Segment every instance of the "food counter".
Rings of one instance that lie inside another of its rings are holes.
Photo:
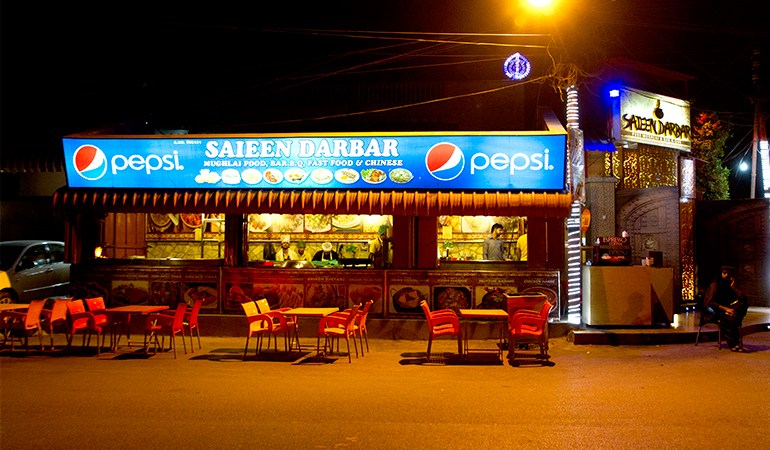
[[[499,264],[484,270],[458,268],[449,270],[394,270],[352,269],[343,267],[321,268],[292,261],[290,267],[274,266],[225,267],[217,260],[190,260],[184,261],[131,259],[127,260],[95,260],[71,266],[71,295],[78,297],[103,296],[109,307],[138,304],[167,305],[172,308],[182,301],[190,303],[203,298],[202,313],[242,314],[240,303],[265,297],[273,307],[337,307],[343,310],[353,304],[375,300],[371,313],[375,317],[424,317],[420,302],[427,299],[432,309],[505,308],[506,294],[525,293],[545,293],[554,304],[560,297],[560,273],[556,271],[512,271]]]

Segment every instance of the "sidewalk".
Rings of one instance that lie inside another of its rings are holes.
[[[445,337],[434,342],[433,350],[443,361],[425,361],[426,340],[370,339],[371,352],[348,363],[347,355],[333,356],[324,363],[312,362],[310,347],[316,339],[302,338],[307,353],[243,359],[244,337],[202,337],[203,349],[185,355],[178,338],[178,359],[168,352],[155,355],[124,349],[97,357],[94,349],[46,352],[3,351],[0,355],[0,449],[63,448],[165,449],[170,446],[192,449],[232,448],[337,449],[584,448],[640,449],[651,448],[717,449],[766,448],[770,444],[766,431],[770,427],[768,377],[770,370],[770,331],[746,335],[745,345],[756,352],[741,354],[717,349],[715,343],[629,346],[573,345],[564,337],[552,339],[549,364],[514,367],[487,354],[466,362],[456,358],[456,341]]]

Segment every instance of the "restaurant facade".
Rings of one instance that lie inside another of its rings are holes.
[[[372,316],[403,318],[423,316],[419,303],[426,299],[433,309],[498,308],[504,305],[507,293],[542,293],[559,306],[551,314],[558,321],[564,309],[565,221],[571,212],[572,196],[568,188],[567,132],[552,112],[543,114],[539,131],[263,134],[135,135],[78,134],[63,138],[68,184],[54,194],[54,207],[65,220],[67,257],[72,263],[71,295],[78,297],[103,296],[109,305],[146,304],[170,306],[203,298],[202,314],[241,314],[240,302],[264,297],[275,307],[345,307],[373,299]],[[274,254],[286,238],[294,250],[301,241],[311,257],[328,241],[338,255],[336,261],[299,264],[275,261]],[[482,260],[482,243],[496,222],[504,226],[503,238],[510,261]],[[386,249],[383,268],[370,267],[369,246],[380,234]],[[516,242],[526,231],[530,255],[526,261],[515,260]]]

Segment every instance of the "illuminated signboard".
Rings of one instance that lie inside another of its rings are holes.
[[[422,189],[473,190],[563,190],[565,186],[566,133],[553,132],[530,133],[445,133],[359,134],[354,136],[333,134],[295,135],[186,135],[155,137],[135,137],[119,136],[97,138],[70,136],[62,139],[69,187],[119,188],[164,188],[345,189],[384,189],[407,190]]]
[[[630,88],[624,88],[620,90],[619,115],[619,137],[615,136],[615,140],[643,143],[687,151],[691,148],[690,108],[689,102]]]

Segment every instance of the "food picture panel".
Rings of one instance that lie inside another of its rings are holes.
[[[425,299],[430,306],[430,289],[428,286],[412,285],[391,285],[388,292],[389,308],[389,313],[416,314],[425,314],[420,304]]]
[[[133,305],[149,305],[149,282],[142,280],[113,280],[111,290],[111,302],[113,307]]]
[[[183,297],[183,301],[192,306],[196,300],[200,299],[204,301],[201,306],[201,310],[214,310],[218,309],[218,296],[216,283],[196,283],[186,282]]]
[[[248,230],[251,232],[267,232],[270,228],[272,224],[272,214],[248,214]]]
[[[174,308],[178,305],[182,298],[182,283],[174,281],[154,281],[151,283],[150,296],[150,303],[153,305],[165,305]]]
[[[273,214],[271,219],[272,221],[272,231],[278,233],[300,233],[304,231],[304,215],[300,214]]]
[[[201,227],[202,223],[203,215],[195,213],[180,213],[179,218],[186,228],[193,230],[197,228]]]
[[[306,214],[304,217],[304,225],[305,231],[315,233],[323,233],[331,231],[332,227],[332,215],[328,214]]]
[[[547,301],[553,305],[557,304],[558,300],[558,294],[555,290],[548,287],[540,286],[535,286],[526,288],[521,291],[522,294],[545,294]]]
[[[70,295],[75,299],[80,299],[102,297],[108,307],[116,306],[118,305],[112,305],[110,296],[111,292],[111,283],[109,280],[91,281],[78,281],[71,276],[70,291]]]
[[[296,308],[304,306],[304,285],[300,283],[294,284],[253,283],[253,300],[258,300],[262,298],[267,299],[271,309],[286,308]]]
[[[310,308],[333,307],[344,309],[347,307],[346,297],[347,293],[347,286],[342,284],[311,284],[307,286],[307,293],[305,305]]]
[[[172,221],[172,214],[168,214],[150,213],[148,219],[148,231],[153,232],[163,232],[173,228],[174,224]]]
[[[392,216],[386,215],[362,215],[363,229],[363,233],[378,233],[380,226],[384,225],[388,226],[392,226],[391,220]]]
[[[356,304],[361,304],[362,309],[364,304],[370,301],[374,302],[370,309],[369,314],[380,315],[383,311],[383,291],[381,285],[350,284],[348,288],[349,293],[348,295],[349,301],[346,306],[346,309]]]
[[[253,290],[253,285],[250,283],[225,283],[225,299],[223,305],[223,310],[235,313],[243,313],[243,310],[241,306],[242,303],[250,302],[255,300]]]
[[[459,315],[459,309],[469,309],[471,306],[472,297],[470,289],[468,287],[458,286],[440,286],[434,288],[433,293],[434,293],[433,297],[435,300],[435,310],[450,309]]]
[[[347,215],[332,215],[332,231],[339,232],[360,232],[362,229],[362,216],[358,215],[351,214]]]
[[[484,286],[475,286],[475,292],[474,309],[507,309],[507,298],[506,294],[511,295],[516,294],[519,289],[515,286],[496,286],[492,287]]]
[[[491,227],[489,217],[483,216],[463,216],[462,221],[462,231],[466,233],[490,233]]]
[[[452,231],[457,233],[462,232],[461,224],[462,222],[462,216],[439,216],[438,223],[438,231],[442,231],[443,227],[451,227]]]

